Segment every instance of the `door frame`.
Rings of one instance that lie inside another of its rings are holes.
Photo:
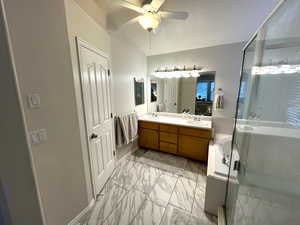
[[[77,76],[75,79],[76,98],[78,107],[78,112],[80,133],[82,146],[82,152],[84,164],[84,170],[87,189],[88,200],[90,201],[96,198],[97,193],[95,191],[95,186],[94,179],[92,171],[91,158],[91,153],[89,147],[89,140],[87,126],[85,105],[84,107],[83,91],[81,75],[81,47],[86,48],[107,59],[108,63],[108,70],[111,71],[111,69],[110,58],[107,54],[93,46],[92,45],[76,36],[75,38],[76,52],[77,67],[78,71]],[[110,97],[111,105],[111,112],[115,115],[114,111],[113,102],[113,92],[111,91]],[[109,87],[113,91],[113,83],[112,74],[111,72],[109,77],[110,81]],[[116,146],[114,141],[113,142],[113,147],[112,151],[116,151]],[[115,139],[115,131],[113,128],[112,131],[113,140]],[[115,163],[116,161],[116,157],[117,156],[113,155]]]

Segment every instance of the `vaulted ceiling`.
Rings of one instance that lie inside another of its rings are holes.
[[[166,0],[161,10],[180,11],[185,11],[189,13],[188,19],[184,21],[168,20],[163,20],[160,29],[159,33],[149,35],[138,23],[123,26],[115,31],[114,25],[118,25],[138,15],[137,13],[125,8],[122,8],[112,2],[115,0],[94,0],[106,8],[107,14],[108,28],[118,35],[123,36],[131,41],[147,55],[154,55],[205,47],[225,44],[237,42],[247,41],[276,5],[279,0]],[[137,5],[141,5],[141,0],[126,0]]]

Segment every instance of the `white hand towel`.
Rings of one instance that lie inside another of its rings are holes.
[[[115,120],[115,125],[116,141],[116,145],[117,147],[121,147],[124,143],[125,139],[122,131],[120,118],[118,117],[116,117]]]
[[[138,131],[138,117],[136,113],[133,113],[129,115],[129,127],[128,125],[129,131],[128,129],[129,137],[129,141],[131,142],[137,137]]]
[[[123,135],[124,139],[124,143],[122,144],[126,144],[125,145],[130,143],[129,130],[129,116],[127,115],[123,115],[119,117],[120,121],[121,128]]]
[[[116,118],[116,128],[115,126],[116,132],[116,143],[118,147],[128,144],[133,141],[137,138],[138,130],[138,117],[136,113],[132,113],[128,114],[120,115],[120,116]]]

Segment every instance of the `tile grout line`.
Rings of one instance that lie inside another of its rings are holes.
[[[200,174],[201,173],[197,174],[197,178],[196,185],[194,192],[193,202],[192,205],[191,213],[193,216],[194,203],[195,205],[196,197],[196,193],[198,185],[199,180],[199,176]],[[201,170],[201,168],[198,169]]]
[[[163,219],[166,213],[168,205],[170,204],[170,200],[172,196],[174,190],[177,184],[179,178],[178,176],[174,186],[172,190],[168,201],[165,207],[165,209],[163,215],[159,224],[160,225],[164,225],[162,224],[163,220]]]
[[[179,178],[178,176],[175,184],[171,192],[169,199],[167,203],[167,205],[170,204],[172,205],[170,201],[174,192],[174,191],[179,179]]]
[[[118,207],[121,203],[124,198],[128,195],[129,191],[126,189],[114,183],[114,185],[115,185],[119,188],[125,190],[125,193],[123,197],[121,198],[120,199],[114,207],[108,214],[101,222],[102,225],[104,221],[105,222],[109,217]],[[97,221],[99,221],[98,219]]]
[[[162,174],[159,168],[153,167],[146,164],[140,163],[144,165],[142,166],[146,166],[159,170],[159,175],[155,180],[151,188],[152,190],[148,193],[146,193],[142,191],[137,190],[135,187],[136,183],[132,188],[140,192],[145,195],[145,200],[144,198],[143,202],[139,208],[136,214],[133,218],[129,223],[128,225],[132,225],[135,219],[139,214],[142,209],[146,203],[146,201],[151,201],[152,203],[157,205],[160,206],[160,205],[150,199],[149,196],[153,189],[157,181]],[[166,207],[162,207],[164,208],[164,212],[165,214]]]
[[[193,212],[196,200],[196,195],[197,187],[197,183],[196,186],[194,193],[193,201],[192,206],[191,213],[193,216]]]
[[[135,166],[132,164],[138,163],[143,166],[155,169],[159,171],[159,175],[155,179],[150,189],[149,193],[144,192],[137,189],[136,186],[141,177],[137,179],[137,180],[134,184],[130,186],[130,191],[127,187],[123,187],[115,182],[113,183],[119,188],[121,188],[127,192],[124,195],[118,202],[115,207],[103,221],[104,222],[116,209],[130,192],[135,190],[146,196],[145,197],[140,206],[135,214],[130,221],[128,225],[133,225],[134,220],[135,220],[141,211],[143,207],[145,207],[146,202],[149,201],[157,206],[162,207],[164,211],[162,215],[158,224],[162,225],[163,219],[167,212],[168,205],[179,209],[193,216],[192,213],[195,205],[196,199],[197,188],[199,184],[200,178],[199,180],[200,173],[197,174],[196,180],[190,178],[185,176],[184,174],[187,170],[188,160],[184,160],[184,164],[181,168],[174,166],[173,167],[179,170],[171,171],[167,170],[141,160],[145,154],[150,151],[146,150],[142,155],[133,157],[125,158],[121,159],[133,163],[129,166],[131,170]],[[193,193],[193,200],[191,208],[191,213],[185,209],[181,209],[181,207],[174,205],[170,202],[180,178],[186,178],[187,180],[191,180],[195,183],[195,187]],[[158,179],[164,174],[171,177],[177,179],[172,189],[168,200],[164,206],[158,203],[151,199],[150,200],[150,195],[154,188],[154,186],[158,183]],[[116,168],[120,167],[125,162],[120,162]],[[113,176],[109,178],[112,181],[114,181]],[[202,167],[200,167],[199,171],[202,171]],[[154,161],[156,160],[151,160]]]
[[[141,204],[141,205],[137,211],[137,213],[136,213],[128,224],[129,225],[133,225],[131,224],[135,221],[134,220],[138,215],[145,203],[146,203],[147,197],[145,197],[145,198]],[[145,194],[143,192],[140,193]]]

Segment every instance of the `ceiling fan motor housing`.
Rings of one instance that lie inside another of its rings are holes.
[[[178,12],[160,11],[161,6],[163,5],[166,0],[142,0],[142,7],[135,5],[131,3],[126,0],[116,0],[114,1],[118,1],[120,5],[129,9],[137,12],[141,15],[133,19],[127,23],[132,22],[138,21],[142,27],[146,30],[150,32],[156,30],[160,24],[162,19],[172,19],[183,20],[187,19],[189,13],[185,12]]]
[[[158,27],[161,21],[161,20],[160,16],[156,13],[151,12],[147,12],[142,16],[140,16],[139,21],[140,25],[146,30],[150,31],[150,32]]]
[[[150,5],[152,1],[153,0],[144,0],[142,4],[142,6],[146,5]]]

